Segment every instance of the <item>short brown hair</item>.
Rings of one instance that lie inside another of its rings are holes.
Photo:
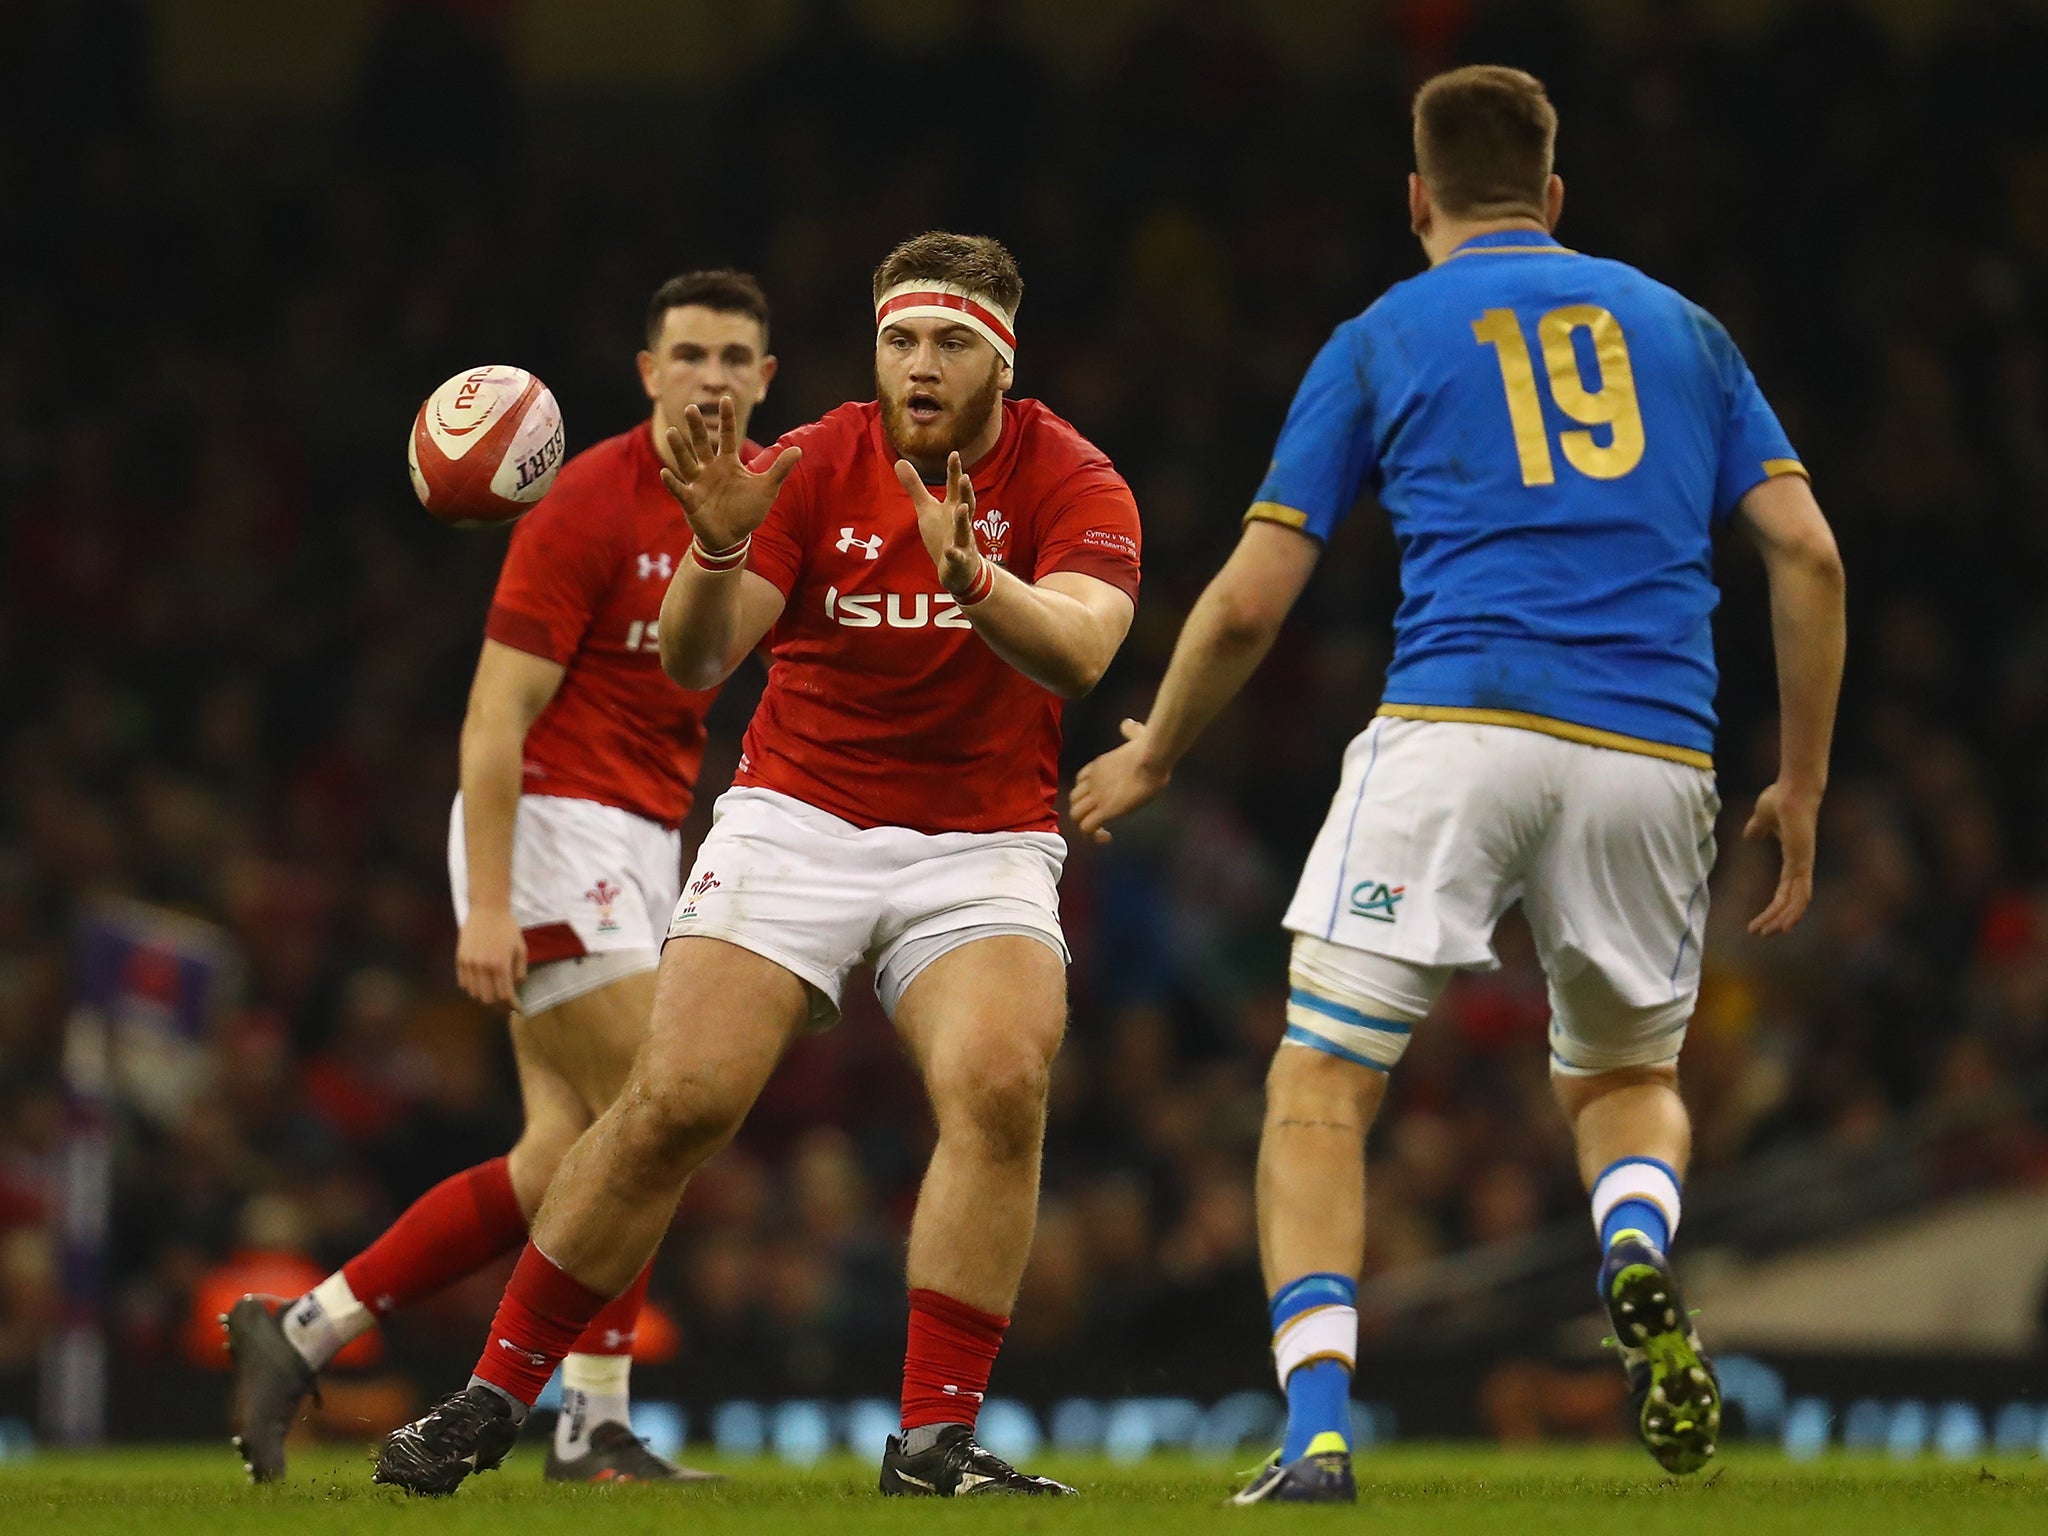
[[[1013,255],[993,237],[934,231],[912,237],[894,248],[875,271],[872,295],[877,302],[883,293],[905,281],[922,280],[946,282],[993,300],[998,306],[1014,315],[1023,295],[1024,284]]]
[[[701,269],[682,273],[664,282],[650,298],[646,315],[647,346],[651,350],[658,345],[667,312],[678,307],[699,306],[721,313],[741,313],[751,316],[760,325],[763,352],[767,352],[770,321],[769,302],[755,276],[735,269]]]
[[[1413,128],[1417,168],[1437,206],[1450,217],[1468,219],[1543,216],[1554,154],[1558,118],[1541,82],[1525,72],[1501,66],[1474,65],[1439,74],[1422,84],[1413,104]]]

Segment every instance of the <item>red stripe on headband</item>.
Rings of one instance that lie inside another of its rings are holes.
[[[987,327],[1008,346],[1015,349],[1015,335],[997,314],[970,298],[936,291],[903,293],[885,302],[877,311],[877,327],[885,325],[892,314],[910,307],[937,307],[963,312]]]

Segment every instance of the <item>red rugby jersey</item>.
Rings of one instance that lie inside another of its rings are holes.
[[[524,746],[524,792],[594,800],[675,828],[689,812],[705,745],[704,717],[716,693],[680,690],[659,668],[657,620],[669,580],[692,540],[686,517],[662,484],[649,423],[580,452],[563,466],[546,497],[514,526],[485,630],[487,638],[566,666],[562,685],[530,729]]]
[[[775,789],[864,828],[891,825],[929,832],[1055,829],[1061,701],[997,657],[940,584],[908,496],[897,480],[877,403],[845,405],[778,442],[805,452],[754,539],[748,566],[783,591],[787,604],[771,636],[775,664],[749,729],[735,783]],[[984,554],[1029,582],[1060,570],[1105,580],[1136,599],[1141,532],[1134,497],[1105,455],[1037,400],[1004,401],[1000,441],[970,472],[976,495],[976,536]]]

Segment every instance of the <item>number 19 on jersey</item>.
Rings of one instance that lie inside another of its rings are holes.
[[[1568,466],[1591,479],[1610,480],[1625,476],[1642,460],[1645,444],[1644,429],[1626,339],[1615,315],[1602,308],[1584,304],[1561,307],[1542,315],[1536,332],[1552,399],[1561,412],[1584,428],[1561,431],[1557,441]],[[1524,485],[1554,485],[1556,473],[1530,349],[1519,319],[1511,308],[1494,308],[1471,323],[1476,342],[1495,348]],[[1588,390],[1582,375],[1573,333],[1588,331],[1599,374],[1599,388]],[[1609,427],[1610,441],[1601,446],[1590,427]]]

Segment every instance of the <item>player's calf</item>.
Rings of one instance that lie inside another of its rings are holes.
[[[1269,1071],[1258,1175],[1264,1271],[1270,1286],[1276,1374],[1289,1403],[1285,1440],[1276,1458],[1238,1495],[1238,1503],[1349,1500],[1352,1496],[1349,1399],[1356,1341],[1355,1278],[1362,1263],[1365,1219],[1364,1142],[1394,1066],[1448,973],[1303,936],[1294,944],[1286,1035]]]
[[[1667,1257],[1682,1217],[1681,1173],[1691,1136],[1673,1062],[1664,1058],[1671,1025],[1651,1011],[1632,1029],[1590,1030],[1584,1018],[1565,1012],[1554,1029],[1567,1049],[1553,1052],[1553,1081],[1558,1100],[1571,1119],[1589,1191],[1590,1212],[1602,1255],[1597,1287],[1627,1377],[1633,1426],[1646,1449],[1668,1472],[1687,1473],[1701,1468],[1716,1453],[1721,1413],[1719,1387]]]

